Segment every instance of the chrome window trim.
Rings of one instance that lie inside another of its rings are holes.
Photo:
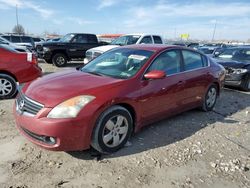
[[[180,49],[170,48],[172,49],[167,49],[163,51],[153,59],[149,66],[148,66],[142,75],[142,81],[144,78],[144,76],[150,67],[154,62],[156,58],[157,58],[163,53],[169,51],[175,50],[179,50],[182,55],[182,50],[185,50],[193,52],[199,54],[203,56],[207,59],[208,64],[207,66],[194,69],[185,71],[185,70],[180,72],[169,75],[166,75],[166,77],[168,77],[184,73],[186,73],[198,70],[205,69],[211,66],[211,64],[210,60],[207,56],[202,54],[198,52],[187,49]]]

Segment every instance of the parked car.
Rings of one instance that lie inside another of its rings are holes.
[[[200,107],[205,111],[209,111],[213,109],[220,91],[225,74],[225,69],[202,54],[189,48],[160,45],[131,45],[117,48],[103,54],[81,68],[69,70],[48,75],[27,84],[22,89],[16,100],[14,114],[19,131],[32,142],[46,149],[67,151],[87,149],[91,146],[103,154],[117,151],[126,143],[133,132],[137,132],[144,126],[156,121],[187,110]]]
[[[246,91],[250,91],[250,47],[236,47],[232,48],[229,48],[225,50],[220,54],[216,57],[215,61],[219,63],[224,66],[227,71],[227,73],[225,79],[225,85],[232,86],[240,87],[242,89]]]
[[[11,42],[17,44],[15,45],[24,46],[30,49],[30,50],[34,50],[35,48],[35,44],[33,38],[29,36],[21,35],[5,34],[7,35],[2,35],[0,36]]]
[[[227,45],[218,43],[207,43],[209,44],[205,44],[199,47],[197,47],[197,51],[198,50],[202,52],[210,57],[214,57],[213,56],[215,53],[216,52],[219,54],[220,53],[225,49],[227,48]]]
[[[20,52],[31,52],[27,47],[23,46],[19,46],[13,43],[12,43],[4,38],[3,39],[0,35],[0,43],[2,46],[7,45],[11,47],[9,48],[12,48]]]
[[[30,81],[40,76],[41,76],[41,69],[38,65],[36,59],[36,57],[31,53],[27,53],[19,52],[9,46],[0,44],[0,99],[6,99],[11,98],[15,96],[17,92],[17,85],[26,82]]]
[[[114,40],[108,45],[101,46],[93,48],[90,49],[86,51],[84,62],[85,64],[107,51],[120,46],[136,44],[163,44],[163,40],[161,36],[157,35],[143,34],[127,34],[129,35],[124,35]]]
[[[44,59],[49,63],[53,63],[55,65],[59,67],[65,66],[68,62],[69,61],[77,59],[77,60],[81,59],[83,60],[85,56],[85,52],[89,49],[101,45],[98,41],[96,35],[92,34],[76,33],[71,33],[66,35],[57,42],[46,42],[42,44],[42,45],[37,51],[40,57]]]

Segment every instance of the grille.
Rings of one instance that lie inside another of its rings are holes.
[[[22,113],[27,113],[32,115],[36,115],[44,106],[41,104],[32,100],[33,99],[30,99],[24,95],[25,94],[20,93],[17,98],[16,102],[17,108],[18,111]]]

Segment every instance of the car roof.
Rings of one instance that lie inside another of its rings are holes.
[[[133,45],[129,45],[120,47],[123,48],[130,48],[144,50],[157,52],[155,51],[161,51],[167,49],[173,48],[178,49],[191,49],[189,48],[188,48],[180,46],[173,45],[157,44],[137,44]]]

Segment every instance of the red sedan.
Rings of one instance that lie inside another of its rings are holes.
[[[36,57],[31,53],[23,53],[16,51],[7,45],[0,45],[0,99],[4,99],[11,98],[15,96],[17,92],[17,83],[20,83],[19,84],[33,80],[38,77],[42,75],[41,69],[37,64]]]
[[[51,74],[25,85],[17,98],[14,108],[14,112],[17,126],[23,135],[36,144],[50,150],[68,151],[73,150],[83,150],[92,147],[102,153],[114,152],[121,148],[128,140],[132,133],[151,123],[178,113],[195,108],[200,107],[205,111],[209,111],[213,109],[220,91],[225,75],[225,71],[223,67],[209,59],[204,55],[191,49],[183,47],[159,45],[133,45],[114,49],[100,56],[81,68],[58,73]]]

